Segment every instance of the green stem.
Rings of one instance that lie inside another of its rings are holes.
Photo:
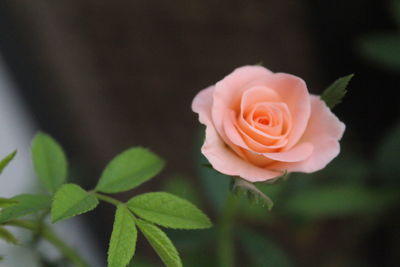
[[[41,230],[37,232],[43,238],[49,242],[53,245],[68,259],[77,267],[89,267],[89,265],[74,249],[69,246],[62,240],[46,225],[40,226],[37,222],[25,220],[14,220],[6,223],[6,225],[14,226],[30,230],[36,232],[41,226]]]
[[[113,205],[118,206],[120,204],[122,204],[122,202],[116,199],[106,195],[100,193],[94,192],[94,194],[97,198]]]
[[[40,234],[41,233],[44,226],[45,226],[44,221],[48,214],[49,214],[50,210],[49,209],[39,215],[37,220],[35,220],[38,226],[35,231],[33,231],[32,243],[36,248],[36,245],[40,240],[41,237]]]
[[[217,248],[219,265],[221,267],[234,267],[234,240],[233,235],[234,219],[238,200],[233,194],[229,192],[218,224]]]

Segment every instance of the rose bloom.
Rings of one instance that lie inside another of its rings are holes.
[[[338,155],[340,148],[339,142],[345,129],[345,125],[335,116],[319,96],[309,94],[306,84],[301,78],[285,73],[274,73],[261,66],[245,66],[239,68],[214,85],[199,92],[193,100],[192,108],[199,116],[199,121],[206,126],[206,134],[202,152],[215,170],[227,175],[239,176],[251,182],[264,181],[279,177],[286,172],[299,172],[310,173],[322,169],[334,158]]]

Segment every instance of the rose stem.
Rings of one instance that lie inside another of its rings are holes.
[[[234,267],[234,244],[233,235],[234,219],[236,211],[237,199],[233,194],[229,192],[224,205],[221,216],[218,223],[217,249],[218,255],[219,266],[224,267]]]

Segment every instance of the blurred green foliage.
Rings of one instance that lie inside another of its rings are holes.
[[[245,229],[240,229],[238,233],[239,239],[244,251],[248,256],[252,266],[265,267],[271,266],[280,267],[288,267],[295,266],[289,259],[288,255],[284,251],[278,244],[267,237],[259,234],[249,229],[243,228]]]
[[[400,184],[399,178],[400,170],[399,158],[400,152],[400,123],[394,127],[395,128],[388,132],[386,137],[378,148],[378,151],[376,157],[376,161],[378,170],[383,183],[394,184]]]
[[[387,32],[371,33],[367,35],[362,37],[356,42],[357,46],[357,51],[359,51],[362,56],[378,67],[391,71],[400,72],[400,4],[400,0],[389,0],[388,3],[388,13],[390,13],[397,27],[396,31]]]
[[[284,207],[285,212],[291,215],[303,218],[316,220],[331,217],[366,215],[372,215],[380,212],[400,198],[397,191],[385,190],[381,191],[369,189],[359,185],[343,185],[325,185],[319,186],[315,185],[310,187],[306,192],[298,192],[290,196]]]
[[[364,37],[359,40],[359,50],[367,59],[381,67],[391,70],[396,71],[400,71],[400,55],[399,51],[400,43],[400,33],[378,33],[374,34],[371,34]]]

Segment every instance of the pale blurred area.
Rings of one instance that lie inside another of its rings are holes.
[[[16,149],[18,151],[15,158],[4,171],[0,177],[0,197],[10,197],[24,193],[31,193],[39,190],[38,184],[34,175],[30,157],[30,142],[38,127],[29,115],[15,89],[15,85],[11,80],[0,54],[0,158],[4,157]],[[95,248],[89,227],[82,222],[79,218],[74,218],[57,224],[54,229],[70,245],[77,249],[82,256],[90,262],[92,266],[103,266],[102,262],[103,256],[98,253]],[[39,262],[37,253],[40,251],[50,259],[55,259],[59,256],[57,251],[44,241],[39,243],[39,247],[33,249],[28,246],[15,246],[8,244],[0,240],[0,255],[4,255],[4,261],[0,261],[0,267],[31,267],[42,266]],[[26,231],[9,227],[10,231],[11,230],[23,244],[29,243],[29,240],[33,237]]]

